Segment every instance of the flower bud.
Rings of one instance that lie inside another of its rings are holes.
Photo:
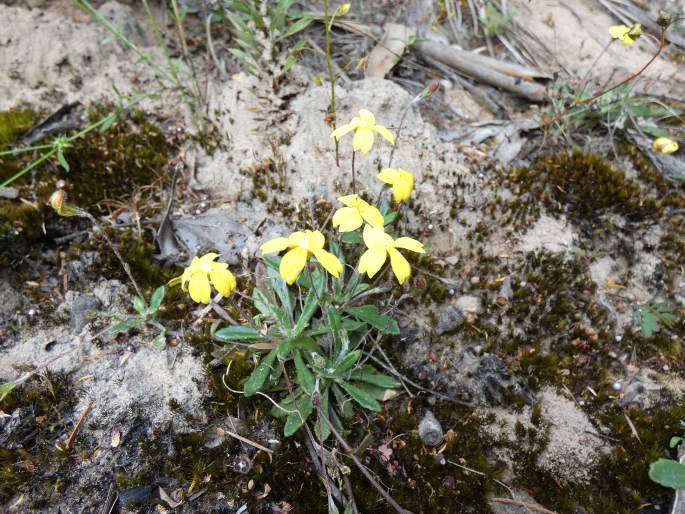
[[[660,152],[664,154],[670,154],[675,152],[680,148],[677,142],[666,137],[660,137],[655,139],[652,146],[654,150]]]
[[[351,5],[350,3],[347,3],[340,5],[337,10],[338,10],[338,15],[343,16],[347,14],[350,10]]]
[[[66,200],[66,192],[62,190],[58,189],[50,196],[49,203],[54,210],[60,213]]]
[[[657,19],[657,24],[664,29],[669,27],[671,25],[672,21],[672,15],[668,12],[664,10],[660,10]]]

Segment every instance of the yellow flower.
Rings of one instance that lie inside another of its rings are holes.
[[[194,257],[190,265],[186,267],[183,273],[180,277],[176,277],[169,281],[169,286],[174,286],[180,283],[183,291],[189,290],[190,296],[194,302],[209,304],[211,295],[210,280],[216,290],[224,296],[228,296],[236,287],[236,280],[234,276],[228,269],[228,264],[220,262],[214,262],[219,255],[215,253],[209,253],[201,257]]]
[[[345,3],[341,5],[340,5],[337,10],[337,14],[342,16],[347,14],[350,10],[351,4],[349,3]]]
[[[279,252],[286,249],[290,249],[283,257],[280,262],[279,271],[283,279],[290,285],[296,281],[304,268],[310,255],[314,256],[318,261],[329,273],[337,278],[342,270],[342,265],[336,256],[323,249],[325,242],[324,235],[319,231],[306,230],[305,232],[298,231],[291,234],[288,238],[278,237],[263,244],[260,249],[263,254]]]
[[[653,147],[655,151],[658,151],[664,154],[670,154],[678,151],[679,147],[677,142],[666,137],[659,137],[653,141]]]
[[[642,28],[641,24],[637,23],[631,26],[621,25],[614,25],[609,27],[609,32],[612,38],[620,40],[624,45],[632,45],[642,34]]]
[[[339,201],[346,206],[337,210],[332,219],[333,227],[339,227],[339,232],[349,232],[357,229],[365,222],[372,226],[380,228],[384,227],[384,218],[380,211],[374,206],[370,205],[356,194],[338,197]]]
[[[399,283],[403,284],[406,279],[410,276],[410,266],[405,257],[396,249],[400,248],[412,251],[418,253],[426,253],[423,244],[416,240],[408,237],[401,237],[395,240],[390,235],[386,234],[382,228],[377,228],[366,225],[363,232],[363,238],[368,250],[361,256],[358,268],[360,273],[367,273],[370,279],[381,269],[389,254],[392,269]]]
[[[389,142],[394,145],[395,140],[394,136],[388,129],[381,125],[376,125],[374,115],[369,111],[365,109],[360,109],[359,116],[355,116],[350,123],[340,126],[332,132],[330,137],[334,138],[338,141],[346,134],[351,131],[354,131],[353,146],[353,151],[360,151],[364,154],[368,154],[373,145],[375,136],[374,132],[378,133]]]
[[[414,182],[414,177],[410,172],[400,168],[395,169],[391,168],[385,168],[376,176],[382,181],[388,184],[392,185],[394,197],[396,202],[399,203],[409,198],[413,190]]]

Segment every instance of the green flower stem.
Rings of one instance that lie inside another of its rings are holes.
[[[123,258],[117,248],[109,237],[106,232],[99,224],[95,217],[85,210],[81,209],[83,216],[87,218],[96,229],[99,230],[109,247],[110,247],[122,266],[127,276],[133,285],[137,295],[139,296],[142,301],[144,306],[147,307],[147,304],[141,290],[133,276],[129,265]]]
[[[0,184],[0,187],[5,187],[7,186],[46,160],[56,153],[56,149],[53,148],[52,150],[31,163],[11,177],[6,180]]]
[[[330,98],[329,111],[332,117],[332,126],[334,130],[336,127],[335,90],[335,76],[332,64],[331,55],[331,34],[332,24],[335,17],[335,14],[328,20],[328,12],[329,4],[328,0],[323,1],[324,10],[325,32],[325,55],[330,85]],[[335,138],[336,164],[339,168],[340,165],[339,160],[339,141]]]
[[[352,180],[352,193],[356,195],[356,186],[355,165],[355,157],[356,153],[353,149],[351,162]]]
[[[15,148],[8,150],[0,151],[0,157],[7,155],[15,155],[32,151],[49,149],[53,148],[53,144],[41,144],[43,145],[38,145],[26,147]]]
[[[31,150],[46,149],[50,148],[51,151],[43,155],[9,178],[0,184],[0,187],[5,187],[21,177],[57,153],[57,147],[54,141],[52,143],[2,152],[0,152],[0,156],[26,152]],[[111,119],[115,112],[113,112],[98,121],[86,127],[73,135],[68,137],[61,141],[62,149],[67,144],[86,135],[94,130],[99,128]],[[139,96],[126,105],[121,111],[128,110],[142,101],[142,100],[151,96],[148,94]]]

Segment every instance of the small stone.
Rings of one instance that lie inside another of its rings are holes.
[[[0,187],[0,198],[7,199],[14,199],[18,198],[19,194],[18,190],[12,187]]]
[[[441,335],[455,330],[462,326],[465,320],[465,316],[459,308],[450,304],[443,308],[439,314],[438,323],[435,329],[436,335]]]
[[[72,333],[76,335],[80,334],[84,327],[91,321],[93,314],[100,306],[100,301],[92,295],[79,295],[73,302],[71,306],[70,321]]]
[[[480,283],[480,277],[476,276],[475,276],[470,279],[471,284],[476,285]]]
[[[440,444],[444,438],[444,433],[442,427],[431,411],[427,411],[420,423],[418,429],[420,438],[423,443],[428,446],[434,447]]]
[[[612,388],[616,391],[620,391],[622,389],[622,385],[621,383],[617,381],[612,384]]]
[[[475,296],[465,295],[458,298],[455,302],[456,307],[468,318],[471,319],[473,318],[482,311],[481,306],[481,302],[479,298]]]

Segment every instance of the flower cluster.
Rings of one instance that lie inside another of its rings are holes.
[[[398,250],[402,249],[421,254],[425,253],[424,245],[417,240],[407,237],[394,238],[385,232],[385,218],[377,207],[369,203],[356,193],[338,198],[343,205],[332,217],[332,225],[341,233],[353,232],[363,226],[362,239],[366,247],[358,262],[358,271],[372,278],[377,275],[388,259],[392,270],[399,283],[403,284],[411,274],[410,264]],[[285,252],[280,261],[279,274],[289,286],[296,282],[312,258],[333,277],[338,278],[344,268],[338,257],[325,249],[325,237],[319,230],[294,231],[288,237],[277,237],[262,244],[260,250],[263,255]],[[226,263],[216,262],[218,254],[209,253],[201,257],[195,257],[182,275],[171,280],[169,286],[181,284],[183,291],[188,290],[192,299],[200,303],[209,303],[211,296],[211,285],[224,296],[228,296],[236,287],[236,280]],[[376,132],[391,144],[395,144],[395,137],[387,128],[376,123],[375,117],[370,111],[363,109],[349,123],[334,130],[331,136],[337,140],[349,132],[354,132],[353,150],[367,154],[372,149]],[[379,172],[376,178],[392,187],[394,200],[399,204],[409,199],[414,189],[414,175],[405,169],[386,167]]]
[[[210,282],[218,292],[227,297],[236,287],[236,280],[234,276],[228,269],[228,264],[215,261],[219,254],[213,253],[209,253],[201,257],[194,257],[191,263],[184,271],[182,275],[169,281],[169,286],[173,286],[181,284],[183,292],[188,290],[192,299],[196,302],[208,304],[211,296],[211,289]]]
[[[636,23],[631,26],[621,25],[614,25],[609,27],[609,32],[612,38],[620,40],[625,45],[632,45],[642,34],[642,27],[640,23]]]

